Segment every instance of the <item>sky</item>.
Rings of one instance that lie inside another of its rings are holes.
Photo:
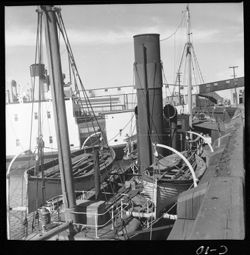
[[[187,39],[186,34],[186,21],[183,13],[186,8],[186,3],[168,4],[122,4],[90,5],[68,5],[56,6],[61,8],[61,13],[79,72],[85,89],[89,89],[115,86],[134,85],[133,67],[134,59],[134,53],[133,36],[138,34],[151,33],[159,33],[161,42],[161,58],[167,83],[174,83],[184,46]],[[232,78],[232,70],[228,66],[238,66],[236,73],[237,77],[244,76],[244,36],[243,3],[191,3],[189,6],[191,18],[191,40],[204,82],[210,82]],[[16,80],[21,89],[25,90],[31,83],[29,68],[35,61],[35,49],[37,22],[36,6],[5,6],[5,29],[6,87],[8,88],[12,79]],[[68,74],[66,49],[61,45],[61,55],[64,74]],[[44,59],[46,59],[46,50],[44,49]],[[183,81],[185,76],[183,73]]]

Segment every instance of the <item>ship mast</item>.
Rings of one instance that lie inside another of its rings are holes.
[[[190,38],[191,33],[190,32],[190,17],[189,6],[188,3],[186,8],[187,22],[187,38],[186,49],[186,53],[188,65],[188,87],[187,91],[188,99],[188,107],[189,121],[189,125],[191,129],[192,127],[192,65],[191,52],[192,44]]]
[[[41,106],[41,102],[44,98],[43,85],[44,87],[43,81],[44,77],[44,73],[39,72],[39,76],[38,93],[39,97],[38,104],[38,138],[37,142],[38,148],[38,167],[40,163],[42,178],[42,200],[43,206],[45,203],[45,188],[44,171],[43,167],[44,159],[43,155],[44,153],[44,145],[42,133],[42,117]],[[42,67],[42,12],[38,10],[38,14],[40,17],[39,28],[40,34],[39,32],[39,37],[38,64],[38,68],[44,70]],[[38,204],[37,207],[38,209]]]
[[[50,82],[51,86],[53,107],[55,119],[55,126],[57,138],[58,152],[59,165],[61,178],[63,196],[65,208],[65,216],[66,220],[76,222],[76,214],[73,213],[76,207],[73,178],[72,171],[72,164],[70,154],[69,138],[68,133],[68,129],[65,106],[61,61],[60,56],[58,34],[56,22],[56,13],[57,9],[49,5],[41,6],[41,8],[45,14],[45,30],[47,50],[49,68]]]

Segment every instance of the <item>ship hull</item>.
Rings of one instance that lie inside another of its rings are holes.
[[[164,209],[166,209],[173,205],[173,204],[177,202],[177,197],[178,199],[179,194],[187,190],[193,184],[193,180],[191,179],[175,179],[163,180],[161,179],[157,181],[157,214],[159,213]],[[153,202],[154,200],[154,193],[156,190],[155,184],[152,177],[150,176],[144,175],[143,178],[143,182],[144,190],[145,194],[149,196],[150,197]],[[195,171],[196,176],[199,180],[204,173],[206,169],[206,163],[197,155],[195,155],[195,160],[197,165]]]
[[[173,222],[172,220],[166,219],[160,217],[161,213],[167,210],[171,210],[171,207],[177,202],[178,196],[192,186],[194,180],[190,179],[180,179],[162,180],[160,179],[156,182],[153,177],[144,174],[142,178],[143,186],[143,195],[148,198],[152,201],[156,201],[156,219],[152,226],[152,227],[141,230],[135,228],[129,233],[127,233],[129,239],[136,240],[166,240],[167,237],[171,229]],[[206,169],[206,163],[197,155],[195,155],[194,159],[197,165],[195,169],[196,176],[199,180],[204,173]],[[172,159],[169,159],[173,156],[168,157],[164,158],[165,162],[168,159],[171,164]],[[146,211],[145,215],[148,213]]]
[[[26,186],[28,202],[28,213],[32,212],[38,209],[43,204],[43,200],[47,201],[52,198],[62,194],[61,181],[59,167],[57,161],[49,162],[44,165],[44,178],[34,176],[34,167],[30,169],[26,170],[25,174]],[[85,153],[78,156],[72,159],[72,164],[74,167],[74,161],[80,160],[78,159],[84,157],[86,158],[79,167],[82,167],[82,170],[88,171],[85,174],[84,171],[78,170],[73,171],[74,191],[88,191],[94,187],[94,173],[93,164],[87,159],[91,158],[91,153]],[[106,156],[100,165],[100,182],[102,182],[107,176],[112,167],[115,157],[115,153],[112,148],[110,151],[110,155]],[[44,199],[42,193],[43,183],[45,187],[44,192]],[[45,177],[48,176],[53,175],[58,177]],[[57,170],[53,170],[54,167]]]

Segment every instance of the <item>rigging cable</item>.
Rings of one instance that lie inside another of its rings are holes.
[[[30,133],[29,150],[31,150],[32,133],[33,125],[33,120],[34,104],[34,99],[35,83],[35,75],[32,80],[32,78],[31,76],[32,91],[31,90],[32,94],[32,99],[31,97],[32,102],[31,117],[31,122]],[[39,11],[38,9],[36,10],[38,14],[37,17],[37,26],[36,41],[35,58],[35,65],[37,62],[38,47],[39,41],[38,42],[39,37],[39,28],[40,18]],[[33,80],[33,83],[32,81]]]
[[[163,78],[164,82],[163,83],[168,90],[169,91],[169,95],[171,95],[170,87],[166,77],[163,65],[163,62],[161,66]],[[168,102],[170,99],[169,97],[169,99]],[[167,98],[167,95],[166,96]]]
[[[181,26],[183,22],[185,15],[184,16],[184,11],[182,11],[182,17],[180,22],[175,31],[170,35],[169,36],[162,39],[159,41],[164,41],[169,39],[176,34],[178,30]]]
[[[185,46],[184,46],[182,54],[180,63],[178,69],[177,73],[179,73],[182,66],[184,55],[186,48],[186,43]],[[178,80],[178,76],[176,74],[175,85],[176,85]],[[174,95],[175,89],[176,86],[174,86],[172,93],[172,97]]]
[[[100,132],[101,130],[102,132],[102,130],[97,120],[95,121],[90,117],[92,116],[89,116],[90,120],[92,124],[92,128],[91,133],[93,129],[95,134],[98,130],[94,124],[94,122],[96,122],[98,124]],[[85,122],[86,126],[87,124],[88,133],[90,133],[90,131],[91,125],[90,127],[89,122]],[[79,99],[76,104],[78,104],[79,101],[81,103],[79,104],[83,107],[81,108],[84,109],[82,100],[79,97]],[[76,76],[80,76],[77,74],[76,75],[74,71],[73,74],[75,83],[75,85],[76,83],[77,85]],[[87,97],[85,89],[83,89],[83,90],[85,101],[87,101],[86,98]],[[80,92],[76,85],[77,93],[80,96]],[[90,140],[92,141],[93,144],[93,139],[95,138],[91,137],[90,136]],[[91,108],[88,105],[88,101],[87,103],[87,109]],[[99,143],[100,145],[100,140],[98,141]],[[86,114],[85,117],[88,117]],[[101,132],[102,134],[103,137],[103,133]],[[94,110],[93,113],[94,115]]]
[[[104,137],[104,134],[102,129],[99,123],[92,106],[88,97],[86,91],[84,87],[80,76],[75,62],[73,54],[68,37],[66,31],[62,17],[60,11],[60,9],[54,9],[56,10],[55,14],[57,26],[61,32],[65,43],[66,48],[68,52],[69,57],[72,63],[71,64],[75,71],[81,86],[81,88],[86,100],[88,103],[91,110],[93,114],[93,116],[98,126],[101,133],[102,133],[102,137]],[[92,119],[91,119],[94,132],[96,132],[95,127],[93,123]],[[79,95],[80,97],[80,92],[78,88]],[[110,149],[108,144],[106,144],[109,149]],[[102,144],[104,141],[104,139],[102,139]],[[81,104],[81,100],[80,98],[80,102]]]
[[[81,86],[83,94],[84,94],[85,98],[89,105],[89,107],[91,110],[93,114],[93,116],[98,126],[100,131],[102,134],[102,136],[104,136],[103,132],[95,114],[93,108],[87,95],[86,91],[84,87],[80,76],[74,59],[73,54],[68,38],[65,28],[64,23],[59,10],[57,13],[56,11],[57,16],[56,14],[57,19],[56,20],[59,28],[61,32],[64,39],[67,50],[69,55],[72,62],[72,68],[73,66],[75,70]],[[92,125],[95,132],[96,131],[94,126],[92,121]],[[79,95],[80,97],[80,92]]]
[[[185,81],[184,84],[185,84],[189,83],[187,81],[187,77],[186,73],[188,72],[186,72],[187,66],[187,58],[185,58],[184,65],[183,77],[183,81]],[[188,85],[184,86],[187,87],[188,87]],[[185,99],[185,94],[184,97]],[[186,99],[187,101],[187,96]]]
[[[197,79],[196,78],[194,64],[193,59],[191,59],[191,64],[193,72],[193,77],[196,84],[197,84]]]
[[[174,54],[173,69],[173,78],[174,78],[176,71],[175,73],[176,61],[176,37],[174,34]],[[174,83],[175,83],[174,79],[173,82]]]
[[[123,131],[131,122],[132,124],[132,118],[133,120],[134,116],[133,114],[132,116],[128,122],[126,123],[122,129]],[[119,131],[118,133],[107,141],[108,142],[112,141],[113,139],[117,137],[120,133]]]
[[[192,44],[192,48],[194,59],[197,65],[199,74],[201,79],[202,83],[204,83],[204,81],[201,70],[199,65],[198,60],[195,53],[193,45]]]

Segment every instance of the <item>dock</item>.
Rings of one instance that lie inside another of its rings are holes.
[[[242,240],[245,238],[245,182],[244,151],[244,108],[238,108],[233,117],[230,123],[226,125],[225,133],[214,142],[214,151],[210,156],[207,163],[208,168],[197,187],[184,192],[179,196],[177,204],[177,219],[167,240],[223,240],[227,239]]]

